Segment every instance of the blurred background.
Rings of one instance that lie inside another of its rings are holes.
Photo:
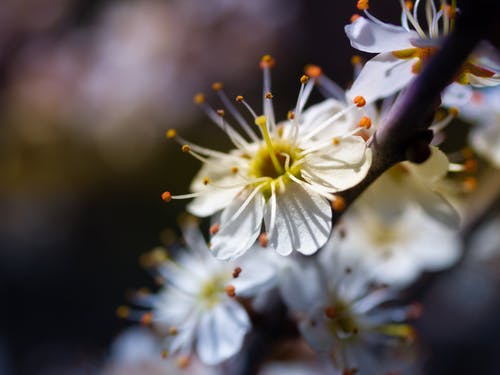
[[[183,194],[200,164],[179,150],[176,144],[165,141],[165,131],[173,127],[187,139],[215,148],[230,146],[221,132],[207,120],[191,100],[195,92],[206,91],[208,100],[217,103],[209,87],[213,81],[222,81],[231,97],[242,93],[256,109],[260,109],[261,72],[257,66],[261,56],[270,53],[277,61],[273,74],[273,91],[279,119],[295,104],[303,67],[310,62],[322,66],[326,74],[344,87],[352,80],[351,49],[342,29],[355,9],[355,1],[257,0],[144,0],[140,1],[82,0],[1,0],[0,13],[0,374],[96,374],[107,358],[111,341],[129,324],[116,318],[116,307],[125,303],[128,289],[153,285],[150,275],[137,263],[140,254],[163,242],[169,242],[185,202],[173,202],[167,206],[159,198],[164,189]],[[421,323],[427,374],[500,373],[500,323],[497,318],[500,308],[498,273],[493,260],[498,249],[498,238],[485,241],[483,235],[473,243],[494,244],[486,259],[439,277],[432,287],[416,293],[429,308]],[[395,0],[373,0],[372,12],[384,20],[397,22],[400,7]],[[497,205],[484,220],[498,228]]]

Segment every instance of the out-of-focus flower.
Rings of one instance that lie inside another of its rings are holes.
[[[235,297],[252,297],[258,292],[270,287],[274,281],[274,271],[272,267],[262,263],[258,257],[241,260],[237,263],[221,262],[213,258],[198,228],[192,223],[186,223],[183,228],[184,239],[189,247],[180,250],[177,257],[171,259],[160,250],[156,250],[144,258],[146,265],[155,265],[159,278],[164,280],[168,285],[156,295],[137,293],[136,302],[152,308],[150,312],[137,316],[144,323],[151,323],[168,336],[165,342],[167,352],[178,355],[178,360],[184,363],[194,348],[201,361],[208,365],[218,364],[239,352],[243,344],[244,337],[251,327],[247,312]],[[121,307],[118,314],[135,316],[140,313]]]
[[[346,373],[351,374],[357,370],[361,373],[372,373],[374,369],[387,369],[387,365],[409,348],[408,344],[416,337],[412,327],[403,322],[419,314],[419,308],[415,305],[400,307],[388,306],[388,302],[395,299],[396,293],[385,286],[376,285],[371,276],[372,272],[359,262],[348,262],[339,251],[327,247],[322,250],[317,257],[302,259],[284,269],[280,283],[281,292],[286,303],[299,320],[299,329],[306,341],[316,350],[331,359],[335,365]],[[390,370],[398,370],[400,364]],[[409,366],[410,360],[404,366]]]
[[[369,13],[369,0],[359,0],[358,9],[363,11],[367,18],[359,16],[354,18],[353,22],[345,27],[345,31],[353,47],[362,51],[379,54],[365,64],[349,92],[353,95],[364,95],[369,101],[391,95],[405,87],[421,69],[426,60],[439,49],[443,37],[453,30],[456,16],[459,11],[454,3],[437,8],[433,0],[419,1],[414,3],[400,0],[402,9],[401,26],[397,26],[384,23]],[[500,65],[497,58],[490,58],[491,52],[487,46],[481,45],[463,65],[457,77],[456,81],[461,84],[469,84],[475,86],[492,86],[500,83]],[[420,4],[425,7],[426,26],[418,21]]]
[[[108,362],[102,372],[107,375],[162,375],[166,374],[173,375],[179,375],[188,373],[194,375],[198,374],[203,375],[215,374],[210,368],[206,367],[195,361],[191,361],[188,370],[182,369],[174,363],[163,358],[162,357],[161,341],[150,330],[145,328],[133,327],[120,334],[114,341],[111,346],[111,353]]]
[[[254,123],[261,134],[262,140],[237,111],[224,93],[219,82],[214,85],[228,111],[233,115],[246,133],[248,140],[241,135],[226,121],[224,110],[214,110],[206,104],[204,96],[199,94],[195,98],[207,114],[228,136],[236,148],[227,153],[218,152],[192,144],[177,136],[174,130],[167,131],[167,137],[174,138],[183,145],[182,149],[203,162],[203,166],[191,185],[192,194],[173,196],[168,191],[163,194],[163,200],[196,198],[188,207],[189,211],[198,216],[208,216],[223,210],[220,218],[212,228],[211,249],[217,258],[227,260],[239,257],[249,249],[260,235],[261,241],[275,249],[280,255],[289,255],[293,249],[307,255],[312,254],[326,242],[331,230],[331,212],[330,201],[335,201],[335,193],[354,186],[364,178],[371,164],[371,150],[367,148],[365,140],[356,134],[363,129],[350,119],[356,118],[355,113],[362,113],[366,101],[361,97],[355,98],[351,106],[330,100],[302,112],[314,84],[313,80],[306,76],[301,77],[301,87],[294,112],[290,112],[288,121],[276,124],[272,101],[270,69],[275,61],[269,56],[265,56],[261,63],[264,73],[263,115],[258,115],[239,95],[236,100],[246,106],[254,118]],[[265,224],[266,232],[261,234],[262,220]]]
[[[500,168],[500,89],[496,88],[486,89],[488,90],[475,91],[471,101],[460,108],[460,116],[466,120],[475,123],[470,134],[470,142],[473,148],[482,156],[497,168]]]

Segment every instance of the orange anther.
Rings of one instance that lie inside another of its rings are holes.
[[[332,200],[331,205],[334,211],[341,212],[345,209],[346,205],[345,199],[338,195],[335,195],[334,199]]]
[[[236,293],[234,285],[230,285],[232,284],[228,285],[227,285],[225,289],[226,293],[229,297],[234,298],[236,295]]]
[[[209,230],[210,234],[214,235],[219,232],[220,227],[220,223],[216,223],[212,224]]]
[[[336,310],[334,306],[329,306],[324,309],[325,316],[330,319],[334,319],[336,316]]]
[[[272,99],[273,97],[272,93],[271,92],[267,92],[266,94],[265,92],[265,98],[268,99]]]
[[[463,184],[464,188],[466,192],[471,192],[476,190],[477,186],[477,180],[475,177],[469,176],[464,179]]]
[[[233,272],[232,276],[234,277],[232,278],[237,278],[240,274],[242,270],[241,267],[236,267]]]
[[[306,75],[313,78],[317,78],[321,76],[322,74],[322,70],[319,66],[310,64],[308,65],[306,65],[305,70]]]
[[[208,185],[210,182],[210,178],[208,177],[204,177],[202,181],[204,185]]]
[[[182,369],[184,369],[188,367],[190,363],[190,358],[187,356],[179,356],[177,359],[177,366]]]
[[[116,313],[117,316],[122,319],[128,318],[130,315],[130,308],[127,306],[122,305],[117,308]]]
[[[140,323],[144,325],[148,325],[152,323],[153,319],[153,316],[152,312],[147,312],[142,315],[140,319]]]
[[[238,95],[235,100],[238,102],[242,102],[244,101],[244,97],[240,95]]]
[[[172,197],[170,192],[166,191],[162,193],[161,197],[163,201],[168,203],[169,202],[171,201]]]
[[[408,10],[411,11],[413,10],[414,3],[412,2],[414,1],[408,0],[406,2],[405,0],[405,5]]]
[[[332,143],[333,145],[337,145],[340,144],[340,139],[338,137],[334,137],[333,139],[332,137]]]
[[[368,10],[369,8],[369,0],[358,0],[357,5],[357,9],[360,10]]]
[[[205,95],[201,93],[198,93],[194,96],[193,100],[195,104],[201,104],[205,102]]]
[[[181,146],[181,148],[182,152],[183,152],[187,153],[191,151],[191,147],[189,145],[185,144]]]
[[[289,120],[293,120],[295,117],[295,115],[293,111],[289,111],[287,114],[288,121]]]
[[[302,75],[300,78],[300,80],[301,84],[305,84],[309,81],[309,77],[306,75]]]
[[[353,14],[350,18],[350,22],[353,23],[361,17],[359,14]]]
[[[357,96],[353,99],[354,105],[355,103],[357,107],[362,107],[366,105],[366,100],[361,96]]]
[[[212,89],[216,91],[220,91],[223,87],[223,84],[220,82],[214,82],[212,85]]]
[[[450,107],[449,110],[449,114],[454,117],[457,117],[459,113],[459,112],[458,108],[454,107]]]
[[[216,110],[216,112],[219,116],[223,117],[225,115],[225,111],[223,109],[220,109]]]
[[[363,116],[360,120],[358,126],[361,127],[368,129],[371,127],[371,119],[369,117],[365,116]]]
[[[268,243],[268,238],[267,233],[263,232],[264,233],[261,233],[258,239],[259,243],[261,247],[267,247]]]
[[[169,328],[169,335],[170,335],[174,336],[178,334],[178,331],[176,327],[173,326]]]
[[[361,56],[357,55],[353,55],[350,60],[352,65],[356,65],[361,63],[362,61],[362,60]]]
[[[231,169],[231,173],[233,174],[237,174],[239,172],[239,168],[237,167],[232,167]]]
[[[464,171],[467,172],[475,172],[477,169],[477,160],[475,159],[467,159],[464,164]]]
[[[271,68],[274,66],[275,62],[274,58],[272,56],[268,55],[264,55],[261,60],[260,63],[260,67],[263,68]]]

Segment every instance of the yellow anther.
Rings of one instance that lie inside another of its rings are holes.
[[[239,95],[238,96],[237,95],[235,99],[238,103],[239,101],[240,103],[244,101],[244,97],[240,95]]]
[[[357,55],[353,55],[350,60],[352,65],[357,65],[361,63],[362,61],[362,60],[361,56]]]
[[[357,107],[362,107],[366,105],[366,100],[361,96],[357,96],[353,99],[354,105],[355,103]]]
[[[223,117],[225,115],[225,111],[223,109],[220,109],[216,110],[216,113],[221,117]]]
[[[203,183],[204,185],[208,185],[210,182],[210,178],[208,177],[204,177],[203,179]]]
[[[358,126],[361,127],[368,129],[371,127],[371,119],[369,117],[365,116],[363,116],[360,120]]]
[[[236,295],[236,291],[234,285],[230,285],[232,284],[228,285],[227,285],[225,289],[226,293],[229,297],[234,298]]]
[[[272,99],[273,97],[272,93],[271,92],[267,92],[266,94],[265,92],[265,98],[268,99]]]
[[[368,10],[369,8],[369,0],[358,0],[357,5],[357,9],[360,10]]]
[[[413,1],[409,0],[407,0],[405,3],[406,8],[410,11],[414,10],[413,9],[414,4]]]
[[[306,65],[305,70],[306,75],[313,78],[317,78],[321,76],[322,74],[322,70],[319,66],[310,64],[308,65]]]
[[[338,137],[334,137],[332,140],[332,144],[335,145],[341,144],[340,143],[340,139]]]
[[[459,112],[458,108],[454,107],[450,107],[449,110],[449,114],[454,117],[457,117],[459,113]]]
[[[166,191],[162,193],[161,197],[163,201],[168,203],[169,202],[171,201],[172,197],[170,192]]]
[[[130,316],[130,308],[126,306],[122,305],[123,306],[119,306],[116,311],[116,314],[119,318],[124,319]]]
[[[214,82],[212,85],[212,89],[216,91],[220,91],[223,87],[223,84],[220,82]]]
[[[171,129],[167,130],[166,134],[166,138],[171,139],[175,138],[177,133],[175,129]]]
[[[274,58],[272,56],[268,55],[264,55],[261,60],[260,63],[260,67],[263,68],[271,68],[274,66],[275,62]]]
[[[161,353],[161,358],[163,359],[167,359],[169,355],[169,351],[167,349],[163,349]]]
[[[183,152],[187,153],[191,151],[191,147],[189,145],[185,144],[181,146],[181,148],[182,152]]]
[[[309,76],[305,75],[302,75],[300,78],[301,85],[302,84],[306,84],[309,80]]]
[[[201,93],[197,93],[194,97],[193,99],[194,103],[198,105],[204,103],[205,101],[205,95]]]
[[[293,111],[289,111],[287,114],[288,121],[289,120],[293,120],[295,117],[295,115]]]
[[[239,170],[238,167],[232,167],[231,169],[231,173],[233,174],[237,174]]]
[[[260,115],[262,116],[258,116],[255,120],[255,124],[260,127],[265,127],[266,125],[267,120],[265,115]]]

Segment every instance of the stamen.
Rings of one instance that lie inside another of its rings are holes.
[[[122,305],[117,308],[116,313],[117,317],[118,317],[121,319],[125,319],[129,317],[131,312],[130,308],[128,306]]]
[[[194,103],[198,105],[205,103],[205,95],[202,93],[198,93],[194,96],[193,101]]]
[[[166,134],[166,138],[169,139],[173,139],[175,138],[177,134],[175,129],[170,129],[168,130],[167,130]]]
[[[171,201],[172,197],[171,193],[167,191],[166,191],[162,193],[161,197],[163,201],[167,203]]]
[[[209,230],[209,231],[211,235],[215,235],[219,231],[220,227],[220,223],[215,223],[213,224],[212,224]]]
[[[331,205],[334,211],[339,212],[341,212],[345,210],[346,204],[345,199],[339,195],[334,195],[334,199],[331,201]]]
[[[401,7],[407,18],[415,29],[422,39],[426,39],[427,37],[425,33],[422,29],[417,20],[413,17],[412,13],[408,10],[405,4],[405,0],[400,0]]]
[[[232,276],[234,277],[232,278],[238,278],[238,277],[242,271],[241,267],[236,267],[233,272]]]
[[[329,306],[324,309],[325,316],[330,319],[334,319],[336,316],[336,310],[334,306]]]
[[[350,22],[353,23],[361,17],[359,14],[353,14],[350,18]]]
[[[178,331],[176,327],[175,326],[171,326],[168,331],[169,335],[174,336],[176,336],[178,333]]]
[[[227,285],[225,289],[226,293],[230,298],[234,298],[236,295],[236,293],[234,285],[230,285],[232,284],[228,285]]]
[[[370,128],[372,123],[370,118],[366,116],[363,116],[360,120],[358,126],[363,128],[368,129]]]
[[[142,315],[140,319],[140,323],[143,325],[149,325],[152,323],[153,319],[153,313],[151,312],[147,312]]]
[[[190,358],[187,356],[179,356],[177,359],[177,366],[182,369],[184,369],[188,367],[190,363]]]
[[[369,9],[369,0],[358,0],[357,5],[357,9],[360,10],[365,10]]]
[[[258,241],[261,247],[267,247],[268,243],[268,236],[266,232],[262,232],[264,233],[261,233],[258,239]]]
[[[166,359],[167,359],[169,355],[169,351],[167,349],[163,349],[161,353],[161,358],[165,360]]]
[[[264,115],[268,118],[269,124],[270,129],[274,130],[275,124],[275,120],[274,111],[271,99],[272,99],[272,94],[269,98],[269,93],[271,93],[271,73],[270,69],[274,66],[275,62],[273,58],[269,55],[266,55],[261,59],[260,66],[263,71],[263,109]]]
[[[366,100],[361,96],[356,96],[353,100],[354,104],[356,104],[356,106],[361,108],[362,107],[366,105]]]

